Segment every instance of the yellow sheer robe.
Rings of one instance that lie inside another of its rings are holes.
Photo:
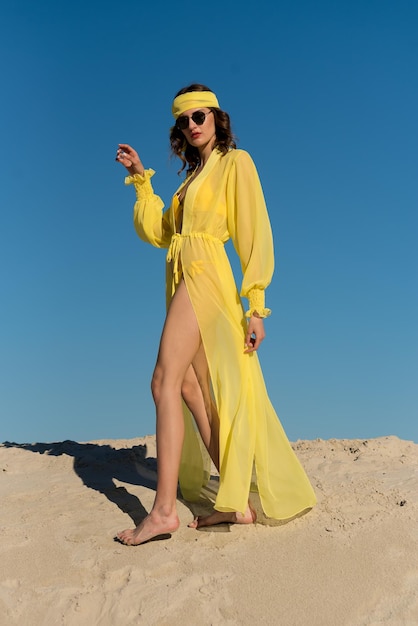
[[[154,192],[150,180],[155,172],[147,169],[143,176],[136,174],[125,179],[125,184],[134,184],[137,198],[134,208],[134,224],[139,237],[157,247],[167,248],[166,283],[167,307],[182,276],[183,277],[196,315],[209,368],[214,399],[220,418],[220,467],[219,488],[214,506],[216,510],[245,512],[247,505],[254,467],[261,505],[266,516],[281,520],[290,518],[312,507],[316,501],[313,489],[285,434],[268,396],[257,354],[244,354],[246,320],[255,310],[263,318],[271,313],[264,305],[264,291],[270,282],[274,267],[273,239],[263,193],[255,165],[246,150],[231,150],[224,156],[214,149],[201,173],[188,186],[184,200],[181,233],[176,232],[180,208],[177,195],[190,178],[186,178],[173,197],[169,207],[165,212],[163,202]],[[196,501],[209,476],[210,462],[190,412],[185,408],[185,434],[179,480],[182,493],[186,500]],[[243,278],[239,295],[224,245],[230,237],[240,260]],[[245,314],[240,296],[249,298],[249,309]]]

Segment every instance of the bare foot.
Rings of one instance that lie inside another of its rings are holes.
[[[157,537],[163,535],[176,531],[179,526],[179,520],[176,514],[170,517],[162,517],[155,513],[151,512],[135,529],[128,529],[116,534],[117,540],[126,545],[139,545]]]
[[[255,511],[250,504],[249,504],[244,514],[237,512],[223,512],[215,511],[208,516],[195,518],[192,522],[188,524],[188,527],[196,529],[203,527],[211,526],[224,523],[237,524],[251,524],[256,522],[257,515]]]

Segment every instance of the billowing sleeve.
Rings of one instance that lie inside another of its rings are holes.
[[[168,248],[171,238],[171,232],[168,211],[163,212],[164,205],[160,197],[155,194],[150,179],[155,174],[155,170],[149,169],[144,171],[144,175],[136,174],[125,177],[125,185],[133,184],[136,192],[136,201],[134,207],[133,218],[135,230],[141,239],[159,248]]]
[[[245,312],[248,318],[256,312],[260,317],[267,317],[271,313],[270,309],[265,308],[265,289],[270,284],[274,269],[274,252],[272,230],[260,181],[254,162],[247,152],[240,150],[237,154],[228,176],[227,189],[228,230],[240,260],[243,277],[240,295],[249,299],[249,309]]]

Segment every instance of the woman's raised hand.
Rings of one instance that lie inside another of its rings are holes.
[[[143,165],[136,151],[132,147],[127,144],[118,144],[118,147],[115,160],[122,164],[128,171],[130,175],[138,174],[143,175],[144,171]]]

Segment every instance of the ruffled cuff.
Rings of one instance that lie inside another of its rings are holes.
[[[249,301],[249,310],[245,314],[249,319],[255,312],[259,317],[263,318],[267,317],[271,314],[271,310],[265,307],[265,290],[257,288],[253,288],[248,292],[247,297]]]
[[[144,170],[143,176],[137,173],[133,175],[127,176],[125,179],[125,185],[134,184],[136,195],[138,200],[146,198],[154,195],[154,191],[152,187],[150,179],[156,172],[152,169]]]

